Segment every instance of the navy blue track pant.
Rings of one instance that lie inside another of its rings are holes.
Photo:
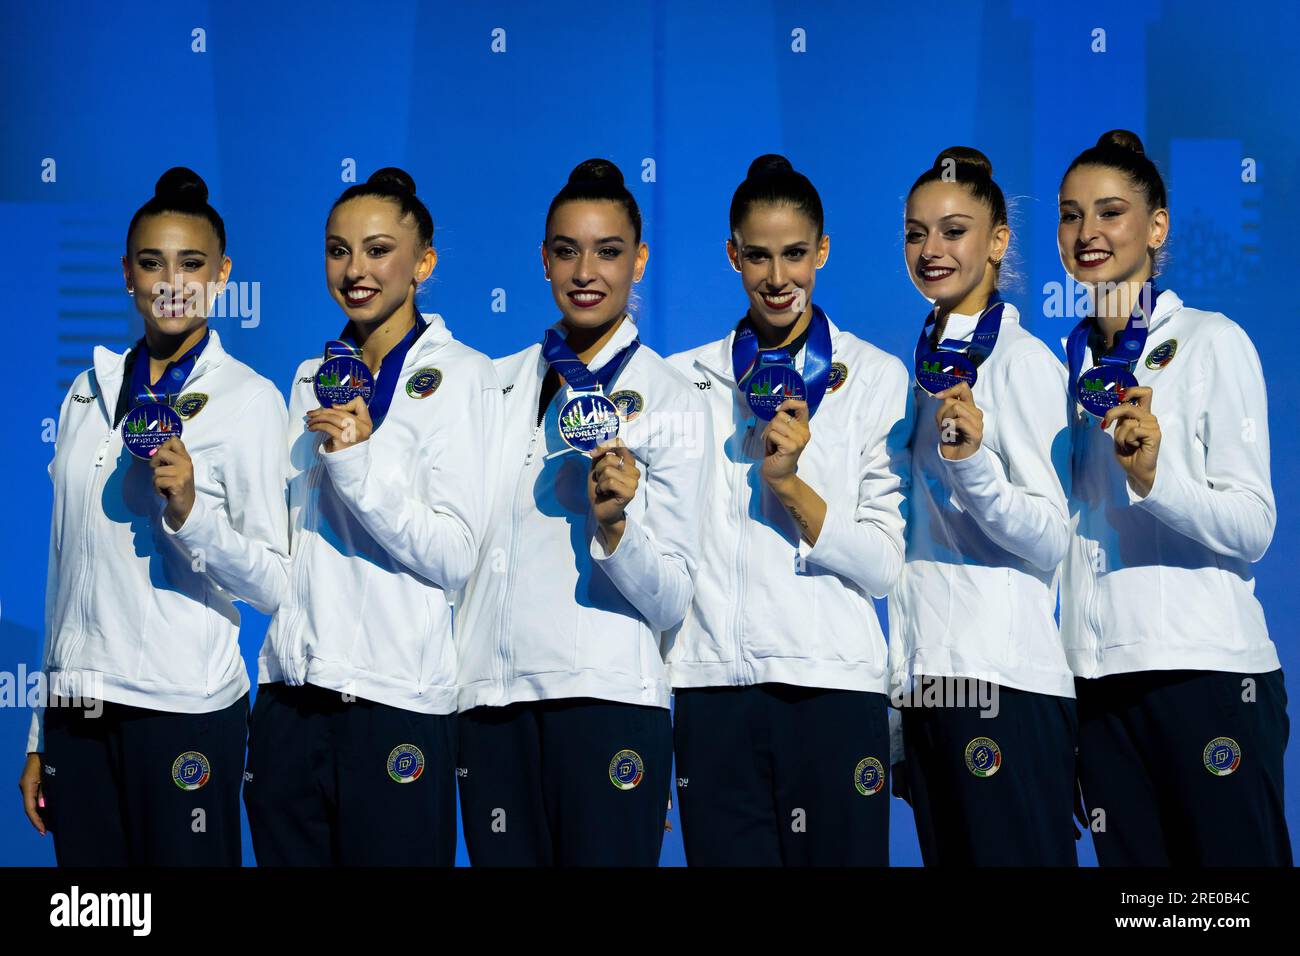
[[[672,754],[671,718],[668,709],[577,698],[474,708],[460,714],[459,784],[463,825],[471,863],[476,866],[658,866],[670,789]]]
[[[260,686],[252,714],[244,796],[258,865],[280,866],[453,866],[455,861],[456,821],[454,770],[456,716],[422,714],[363,699],[346,699],[339,692],[308,685],[296,687],[275,683]]]
[[[53,838],[59,866],[240,866],[241,860],[239,792],[248,722],[248,695],[228,707],[214,712],[197,714],[158,711],[108,702],[84,702],[80,709],[58,700],[46,709],[42,783],[45,805],[41,813]]]
[[[1024,691],[967,678],[922,678],[902,709],[906,779],[923,859],[927,866],[1077,866],[1074,823],[1076,709],[1074,699]],[[925,706],[927,698],[942,702],[942,706]]]
[[[875,692],[819,689],[768,683],[741,687],[685,688],[675,691],[675,735],[678,799],[687,861],[690,866],[888,866],[889,748],[886,696]]]
[[[1292,855],[1284,810],[1283,759],[1289,732],[1283,676],[1281,669],[1269,673],[1251,674],[1208,671],[1151,671],[1075,680],[1079,706],[1079,778],[1099,863],[1104,866],[1292,866]]]

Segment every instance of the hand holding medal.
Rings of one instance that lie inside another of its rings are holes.
[[[936,412],[935,419],[940,438],[939,453],[947,460],[963,460],[973,455],[981,446],[983,431],[983,414],[974,401],[973,394],[969,384],[963,382],[938,392],[935,396],[941,403]]]
[[[1130,485],[1142,498],[1149,494],[1154,484],[1161,434],[1158,420],[1151,412],[1152,390],[1148,387],[1137,386],[1127,390],[1123,397],[1126,403],[1115,406],[1107,411],[1102,421],[1103,430],[1115,422],[1114,437],[1116,459],[1127,474]]]
[[[640,473],[635,457],[621,440],[615,439],[599,446],[592,455],[588,481],[588,496],[593,513],[601,528],[607,553],[612,553],[616,548],[625,527],[626,508],[634,498],[639,485]]]
[[[172,436],[157,448],[149,459],[155,491],[167,500],[163,516],[173,530],[179,530],[189,516],[194,504],[195,496],[193,462],[180,438]]]
[[[320,433],[326,436],[325,451],[331,453],[359,444],[369,439],[374,428],[367,404],[361,397],[356,397],[343,405],[311,410],[306,413],[306,430]]]
[[[809,403],[796,399],[786,399],[779,406],[765,428],[762,436],[765,452],[765,456],[760,469],[760,473],[765,482],[774,489],[794,478],[797,472],[799,457],[811,440]]]
[[[321,408],[309,411],[306,416],[307,430],[326,435],[325,452],[331,453],[369,439],[374,427],[367,407],[375,389],[375,376],[362,360],[360,350],[350,341],[334,340],[327,343],[324,359],[315,376],[314,391]]]

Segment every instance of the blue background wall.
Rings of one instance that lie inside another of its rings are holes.
[[[601,155],[620,163],[642,205],[651,252],[640,315],[645,341],[664,354],[719,336],[744,308],[742,289],[723,256],[728,199],[755,154],[782,151],[820,187],[833,249],[815,296],[838,324],[901,356],[908,351],[924,306],[902,268],[901,213],[904,191],[943,146],[968,143],[986,151],[1014,208],[1021,284],[1011,292],[1033,332],[1056,344],[1073,320],[1046,316],[1044,285],[1064,279],[1055,248],[1055,191],[1068,160],[1109,127],[1137,130],[1169,180],[1173,228],[1166,284],[1196,308],[1221,310],[1246,327],[1262,354],[1282,346],[1297,324],[1291,244],[1299,217],[1295,64],[1300,61],[1300,18],[1294,5],[1098,1],[1048,11],[1038,2],[930,3],[906,13],[890,4],[749,2],[743,3],[539,4],[227,3],[4,4],[0,12],[0,281],[13,366],[22,370],[7,392],[0,585],[0,671],[38,663],[50,497],[44,424],[97,342],[125,349],[141,332],[121,283],[119,261],[127,221],[165,168],[181,163],[202,173],[227,224],[235,280],[260,283],[260,323],[213,320],[229,348],[286,389],[295,365],[339,329],[340,315],[323,286],[323,223],[347,157],[356,160],[359,180],[384,164],[408,168],[436,218],[439,264],[422,304],[443,314],[459,338],[495,357],[532,343],[556,314],[537,257],[546,205],[578,160]],[[1279,524],[1272,548],[1258,567],[1258,591],[1288,672],[1300,662],[1290,627],[1298,612],[1296,455],[1276,389],[1271,424]],[[53,846],[29,829],[12,786],[21,766],[29,711],[0,706],[0,864],[50,864]],[[919,862],[909,809],[893,802],[894,861]],[[243,648],[251,663],[267,621],[246,609]],[[1289,816],[1297,824],[1297,748],[1291,748]],[[679,831],[668,835],[663,862],[681,863]],[[1242,183],[1241,163],[1257,160],[1258,182]],[[42,161],[56,160],[57,181],[42,182]],[[505,53],[491,50],[495,28],[505,30]],[[791,49],[796,29],[806,31],[806,53]],[[194,29],[206,31],[206,51],[192,50]],[[506,311],[493,311],[494,290],[505,290]],[[1095,29],[1105,30],[1105,52],[1093,52]],[[653,182],[638,174],[653,159]]]

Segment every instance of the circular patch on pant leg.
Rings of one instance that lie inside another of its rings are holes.
[[[866,796],[876,794],[883,788],[885,777],[884,767],[876,757],[865,757],[857,763],[854,773],[854,785],[860,794]]]
[[[610,762],[608,772],[611,783],[617,788],[624,791],[636,788],[642,780],[644,773],[644,766],[642,758],[636,751],[629,749],[622,749],[616,753]]]
[[[995,741],[986,737],[977,737],[968,743],[965,750],[965,758],[966,766],[973,775],[983,778],[990,777],[1000,769],[1002,758],[1001,750]]]
[[[390,777],[394,782],[401,784],[411,783],[418,779],[424,771],[425,759],[419,748],[412,744],[400,744],[391,751],[387,760],[387,770]]]
[[[1240,746],[1234,739],[1227,737],[1217,737],[1210,741],[1205,747],[1202,754],[1204,764],[1207,770],[1213,774],[1220,777],[1230,775],[1238,769],[1242,758],[1242,752]]]
[[[192,751],[188,751],[179,755],[172,764],[171,771],[172,779],[180,789],[188,791],[198,790],[208,782],[211,772],[210,762],[202,753]]]

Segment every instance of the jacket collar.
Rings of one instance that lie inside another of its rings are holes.
[[[1180,297],[1173,291],[1167,289],[1161,291],[1155,306],[1149,332],[1163,324],[1176,312],[1182,308],[1183,303]]]
[[[619,352],[639,337],[639,330],[631,313],[624,313],[624,319],[610,339],[587,364],[588,369],[594,372],[603,367]],[[548,364],[543,354],[541,344],[536,344],[539,375],[545,376]],[[557,322],[551,327],[562,334],[566,331],[562,322]]]
[[[452,335],[441,315],[437,313],[421,313],[421,318],[426,324],[426,328],[412,345],[403,362],[403,369],[422,361],[452,340]]]
[[[1169,289],[1161,290],[1157,299],[1148,331],[1148,337],[1154,333],[1155,329],[1164,324],[1177,312],[1183,308],[1183,301],[1175,292]],[[1068,343],[1069,337],[1068,333],[1060,339],[1062,348],[1068,355]]]
[[[114,411],[124,374],[126,358],[131,348],[119,353],[102,346],[94,346],[92,362],[95,380],[100,394],[103,399],[107,413],[111,417]],[[216,330],[209,328],[210,335],[207,345],[199,355],[193,368],[179,391],[183,391],[205,374],[220,366],[227,356]]]
[[[965,341],[973,336],[977,328],[981,313],[967,314],[951,313],[947,319],[943,333],[943,339],[953,339]],[[1019,322],[1019,313],[1015,306],[1008,302],[1004,302],[1004,309],[1001,322]]]
[[[702,350],[694,360],[696,365],[709,371],[725,382],[735,385],[734,372],[732,366],[732,346],[735,335],[734,327],[725,337]],[[832,353],[835,353],[835,341],[839,333],[838,327],[827,317],[829,331],[832,342]]]

